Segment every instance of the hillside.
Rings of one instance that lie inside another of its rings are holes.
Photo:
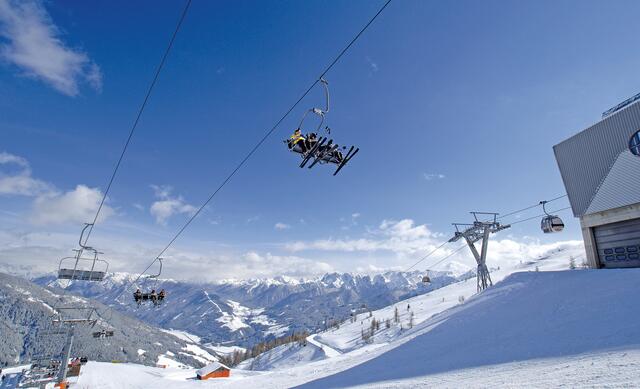
[[[379,329],[369,342],[362,342],[361,329],[367,327],[364,319],[310,336],[307,347],[285,346],[272,350],[253,362],[254,371],[233,369],[231,378],[212,382],[193,383],[194,370],[145,368],[128,365],[90,364],[79,382],[101,383],[95,388],[144,388],[143,383],[184,388],[197,386],[282,388],[300,385],[318,388],[356,386],[379,387],[451,386],[480,387],[503,385],[534,387],[555,386],[560,382],[571,387],[614,385],[627,387],[640,385],[636,370],[640,363],[640,328],[636,325],[640,304],[637,299],[620,300],[619,296],[633,296],[640,293],[640,269],[555,271],[569,264],[565,256],[558,255],[491,272],[497,285],[474,297],[475,281],[460,282],[405,301],[399,307],[410,305],[415,314],[415,326],[410,329],[397,325]],[[395,310],[394,305],[372,312],[372,318],[384,319]],[[138,377],[125,383],[107,379],[122,374]],[[459,296],[468,296],[463,303],[458,300]]]
[[[414,295],[423,294],[462,279],[470,277],[470,273],[459,275],[449,272],[434,272],[429,286],[421,284],[422,272],[387,272],[371,276],[346,273],[331,273],[317,278],[300,280],[288,277],[280,277],[273,279],[255,279],[205,284],[185,281],[141,279],[137,284],[142,290],[165,289],[168,293],[167,302],[159,309],[147,305],[137,306],[132,300],[133,289],[129,284],[135,280],[135,275],[123,273],[110,274],[102,283],[74,282],[69,290],[76,294],[95,299],[116,309],[152,325],[167,329],[182,330],[202,338],[202,343],[248,346],[267,338],[280,336],[292,332],[308,331],[313,332],[324,329],[325,322],[349,317],[351,311],[365,306],[369,309],[377,309]],[[59,286],[54,277],[48,276],[34,279],[40,285]]]
[[[567,359],[573,364],[578,360],[584,366],[580,372],[573,371],[573,379],[580,379],[572,384],[564,378],[563,383],[573,386],[608,382],[598,380],[598,369],[585,368],[589,359],[598,360],[607,355],[629,356],[628,362],[636,367],[640,359],[640,326],[636,325],[640,316],[640,300],[631,298],[622,300],[619,296],[633,296],[640,292],[640,269],[602,271],[596,270],[517,273],[508,277],[496,287],[421,324],[398,346],[350,369],[310,383],[304,387],[321,388],[376,384],[414,386],[433,384],[432,375],[446,376],[450,372],[470,369],[480,376],[480,368],[508,364],[521,366],[528,362],[538,363],[542,366],[550,360],[559,366]],[[531,386],[536,384],[536,375],[529,375],[515,385]],[[622,379],[632,366],[619,366]]]
[[[73,296],[74,306],[86,306],[93,305],[98,308],[99,323],[94,329],[77,326],[73,355],[88,356],[91,360],[132,362],[149,365],[155,365],[159,359],[170,360],[190,366],[199,366],[214,358],[198,345],[172,335],[120,313],[111,311],[104,305]],[[44,348],[60,351],[62,347],[63,336],[48,336],[44,335],[50,326],[53,311],[52,307],[63,306],[61,295],[20,278],[0,273],[0,326],[1,330],[0,355],[0,365],[12,365],[29,361],[35,354],[41,354]],[[115,333],[113,338],[97,340],[92,337],[91,332],[102,328],[113,329]]]

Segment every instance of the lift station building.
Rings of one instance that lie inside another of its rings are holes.
[[[554,152],[574,216],[579,218],[589,266],[593,268],[613,268],[640,267],[640,93],[605,112],[602,120],[564,141],[554,146]]]

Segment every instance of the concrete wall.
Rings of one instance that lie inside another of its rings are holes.
[[[635,204],[586,215],[583,215],[580,219],[588,266],[592,268],[599,268],[598,255],[593,232],[594,227],[607,224],[634,219],[640,218],[640,203]]]

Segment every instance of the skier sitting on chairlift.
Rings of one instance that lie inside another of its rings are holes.
[[[162,303],[165,297],[165,290],[163,289],[162,288],[158,295],[158,302],[161,303]]]
[[[139,304],[141,303],[142,297],[142,293],[139,288],[134,292],[133,297],[134,295],[134,301]]]
[[[299,127],[294,132],[290,137],[288,144],[289,148],[293,150],[296,146],[298,147],[300,152],[304,155],[306,153],[308,149],[307,145],[307,140],[303,135]]]
[[[149,295],[149,299],[155,304],[153,305],[157,304],[157,295],[155,289],[152,289],[151,293]]]

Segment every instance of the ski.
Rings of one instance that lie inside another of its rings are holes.
[[[320,138],[312,148],[312,149],[307,152],[306,156],[303,157],[303,160],[300,165],[300,168],[303,168],[308,162],[311,158],[311,157],[315,155],[316,151],[320,148],[327,139],[325,136],[324,138]]]
[[[330,146],[331,142],[329,142],[325,151],[319,153],[315,160],[309,167],[310,170],[313,166],[319,162],[323,161],[325,155],[329,155],[335,151],[339,146],[338,144],[334,144],[333,146]]]
[[[359,149],[360,148],[354,149],[356,150],[352,152],[354,146],[351,146],[351,148],[343,160],[334,173],[333,176],[337,175],[342,168],[358,153]]]

